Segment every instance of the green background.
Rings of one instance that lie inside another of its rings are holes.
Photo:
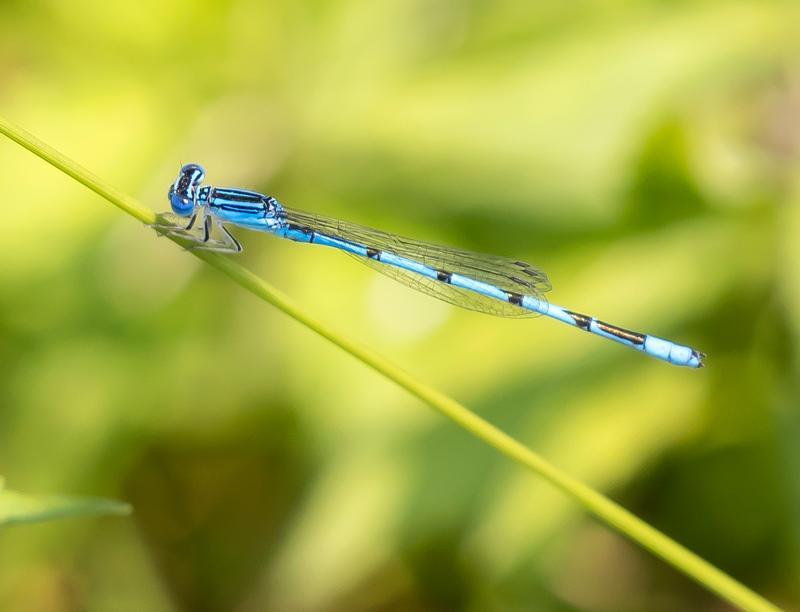
[[[202,162],[212,184],[248,187],[272,194],[288,205],[470,249],[513,256],[544,267],[554,281],[553,302],[708,352],[705,370],[677,369],[547,320],[502,320],[453,308],[405,288],[337,253],[240,231],[246,265],[346,335],[368,344],[496,423],[560,467],[604,492],[733,576],[788,609],[800,602],[800,422],[798,398],[800,307],[800,6],[790,2],[489,2],[474,0],[117,2],[17,0],[0,4],[0,112],[158,211],[181,162]],[[0,142],[0,473],[19,491],[115,497],[133,504],[133,517],[73,520],[0,531],[0,610],[627,610],[728,609],[688,579],[601,526],[545,483],[505,460],[397,388],[9,141]]]

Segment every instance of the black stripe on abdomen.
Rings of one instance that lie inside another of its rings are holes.
[[[565,310],[566,314],[573,318],[577,327],[584,330],[588,330],[591,324],[592,318],[586,315],[579,313],[567,310]]]
[[[515,305],[522,306],[523,298],[522,294],[511,292],[507,292],[508,302]]]
[[[614,336],[638,346],[643,345],[646,339],[646,335],[603,322],[583,314],[567,310],[565,312],[574,320],[577,327],[586,331],[590,331],[590,327],[593,321],[598,329],[609,335]]]
[[[596,321],[597,327],[606,333],[628,341],[635,345],[642,345],[645,343],[646,335],[619,327],[600,321]]]

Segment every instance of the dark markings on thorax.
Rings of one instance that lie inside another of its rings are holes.
[[[237,202],[241,202],[262,203],[264,198],[262,194],[246,192],[243,192],[239,190],[231,190],[223,188],[215,188],[212,195],[216,198],[222,198],[228,201]]]
[[[445,271],[437,271],[437,280],[443,282],[448,283],[448,284],[452,282],[452,273]]]
[[[371,259],[377,260],[380,261],[381,251],[377,249],[371,248],[367,248],[366,250],[367,256]]]
[[[212,205],[213,207],[223,211],[231,212],[248,213],[259,212],[263,214],[264,210],[263,206],[243,205],[232,204],[224,203],[220,204],[216,203]]]

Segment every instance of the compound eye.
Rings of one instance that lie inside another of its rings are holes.
[[[171,207],[174,213],[181,216],[188,216],[193,212],[194,206],[194,200],[187,195],[176,192],[174,186],[170,188],[168,195]]]

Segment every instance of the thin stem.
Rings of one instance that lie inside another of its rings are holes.
[[[417,379],[374,351],[347,338],[303,311],[293,300],[233,260],[215,253],[192,250],[194,255],[227,276],[242,287],[330,341],[403,388],[506,456],[541,476],[581,505],[596,517],[665,561],[723,599],[744,610],[760,611],[774,611],[779,609],[771,603],[606,497],[560,470],[521,443],[446,395]],[[31,135],[0,117],[0,132],[65,173],[143,223],[150,224],[155,222],[157,216],[134,199],[108,185],[87,170]]]

